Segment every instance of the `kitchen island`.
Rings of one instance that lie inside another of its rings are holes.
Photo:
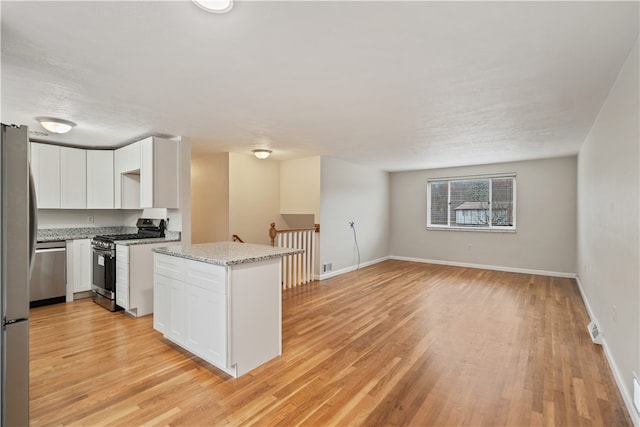
[[[280,262],[282,257],[302,252],[302,250],[232,242],[210,243],[168,247],[154,249],[154,328],[163,334],[166,338],[196,355],[232,376],[237,377],[280,355],[282,351],[281,278]]]

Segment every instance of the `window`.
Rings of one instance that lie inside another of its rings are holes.
[[[515,230],[515,207],[516,183],[514,174],[505,175],[444,179],[434,179],[428,181],[428,223],[426,227],[436,229],[499,230],[506,231]]]

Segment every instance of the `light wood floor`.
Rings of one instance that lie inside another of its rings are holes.
[[[31,425],[296,425],[319,426],[337,425],[492,426],[503,425],[632,426],[600,347],[592,344],[586,330],[587,316],[574,280],[395,261],[389,261],[283,294],[283,355],[236,380],[176,347],[152,329],[152,316],[135,319],[120,313],[110,313],[87,300],[33,309],[31,320]]]

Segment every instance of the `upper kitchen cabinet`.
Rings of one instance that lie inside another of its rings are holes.
[[[114,207],[117,209],[139,209],[140,177],[141,152],[139,141],[118,149],[114,153]]]
[[[44,209],[61,207],[60,174],[60,146],[37,143],[31,143],[31,167],[35,185],[38,208]]]
[[[87,187],[86,176],[87,171],[86,154],[87,150],[67,147],[60,147],[60,207],[72,209],[85,209],[87,206]]]
[[[175,208],[179,207],[178,186],[179,179],[178,172],[178,146],[176,141],[152,137],[140,141],[141,154],[140,177],[140,208]]]
[[[110,150],[86,150],[87,168],[87,172],[86,177],[87,189],[86,193],[87,197],[86,207],[90,209],[114,209],[114,151]]]

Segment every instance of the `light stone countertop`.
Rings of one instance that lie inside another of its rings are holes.
[[[37,241],[42,242],[84,239],[89,239],[99,235],[130,234],[134,234],[138,232],[137,227],[119,226],[111,226],[107,227],[81,227],[57,228],[37,229]],[[169,231],[165,231],[165,237],[161,238],[156,238],[132,240],[128,240],[116,241],[117,244],[128,245],[158,243],[180,240],[180,232]]]
[[[180,232],[165,232],[165,237],[153,238],[144,239],[122,240],[115,240],[116,245],[129,246],[145,244],[151,244],[167,242],[180,241]]]
[[[305,252],[303,249],[298,249],[275,247],[264,245],[234,242],[216,242],[212,243],[194,244],[186,246],[178,246],[156,248],[152,250],[157,253],[218,265],[224,266],[255,262],[296,254]]]
[[[117,226],[110,226],[108,227],[81,227],[57,228],[37,229],[37,241],[42,242],[50,241],[83,239],[92,238],[98,235],[137,233],[137,227]]]

